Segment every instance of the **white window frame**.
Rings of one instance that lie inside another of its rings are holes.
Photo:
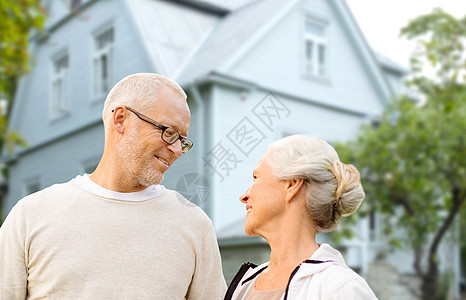
[[[63,51],[52,59],[51,81],[50,110],[50,115],[53,120],[64,115],[69,112],[69,96],[68,85],[69,69],[70,59],[68,51]],[[61,65],[64,63],[62,60],[66,61],[65,65]]]
[[[330,73],[330,56],[329,45],[330,27],[328,23],[308,15],[305,15],[303,23],[303,74],[316,78],[325,79],[329,79]],[[308,28],[308,25],[313,25],[317,28],[322,29],[322,33],[311,32]],[[308,50],[308,45],[311,44],[311,57],[309,57]],[[323,62],[319,60],[323,54]]]
[[[93,47],[94,49],[92,66],[93,72],[93,82],[92,86],[93,92],[93,99],[100,99],[106,96],[109,91],[110,90],[113,76],[113,56],[115,36],[115,30],[113,25],[107,25],[99,30],[94,34],[93,41]],[[111,31],[111,41],[107,43],[102,46],[99,45],[98,39],[109,33]],[[106,66],[102,67],[103,62],[105,62]]]

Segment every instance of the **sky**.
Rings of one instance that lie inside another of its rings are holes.
[[[431,12],[434,7],[439,7],[456,17],[463,17],[466,13],[466,0],[387,0],[383,1],[379,0],[346,0],[361,29],[372,48],[406,67],[409,67],[409,54],[414,48],[414,43],[398,37],[400,29],[417,16]]]

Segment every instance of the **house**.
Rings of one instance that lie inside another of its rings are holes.
[[[28,149],[16,149],[12,155],[4,155],[10,170],[9,186],[3,202],[5,213],[23,196],[58,182],[65,182],[79,174],[93,172],[103,151],[104,133],[101,118],[101,112],[106,94],[115,83],[127,75],[137,72],[156,72],[175,79],[187,92],[192,118],[189,136],[194,142],[194,149],[181,157],[167,173],[163,185],[177,190],[204,209],[212,219],[218,235],[227,281],[231,279],[242,261],[264,262],[268,257],[268,247],[260,238],[246,238],[243,232],[245,208],[237,199],[250,184],[252,171],[270,142],[287,135],[297,133],[312,133],[330,142],[347,140],[354,137],[360,125],[376,118],[391,98],[403,90],[402,77],[407,73],[405,69],[370,48],[344,0],[237,0],[221,1],[181,0],[66,0],[44,2],[49,14],[45,34],[33,35],[30,51],[35,59],[33,70],[21,80],[11,117],[10,126],[19,132],[29,143]],[[377,230],[372,220],[364,219],[357,224],[358,237],[342,244],[348,264],[365,276],[381,248],[374,240]],[[401,255],[404,265],[410,266],[409,255]],[[322,235],[321,241],[329,240],[329,236]]]

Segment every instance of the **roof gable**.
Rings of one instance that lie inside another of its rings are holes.
[[[268,34],[272,31],[277,24],[299,3],[304,0],[297,0],[284,2],[277,0],[257,0],[225,16],[196,52],[176,75],[176,80],[183,85],[188,85],[213,73],[229,74],[232,68]],[[381,65],[385,61],[380,61],[369,46],[344,0],[331,0],[327,1],[337,17],[339,22],[353,42],[352,45],[360,56],[362,62],[373,81],[378,92],[383,100],[387,101],[393,93],[382,72]]]
[[[220,3],[213,0],[202,1],[198,0],[187,6],[184,0],[174,1],[148,0],[125,0],[139,30],[142,42],[151,57],[156,72],[172,77],[182,85],[187,86],[212,74],[229,74],[232,68],[268,34],[296,5],[305,0],[293,0],[285,2],[281,0],[232,0]],[[381,98],[387,101],[393,93],[382,72],[381,66],[386,67],[386,61],[377,57],[369,46],[344,0],[328,0],[327,2],[338,18],[339,22],[353,42],[352,45],[358,53]],[[216,10],[202,9],[206,6],[215,6]]]

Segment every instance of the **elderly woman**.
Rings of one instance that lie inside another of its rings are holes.
[[[335,150],[327,143],[320,139],[310,135],[294,135],[279,140],[268,146],[265,156],[261,159],[253,173],[253,185],[239,198],[246,206],[247,212],[245,230],[247,235],[261,236],[267,241],[271,249],[270,261],[259,266],[248,263],[243,265],[229,287],[225,299],[313,299],[377,299],[365,280],[347,266],[341,254],[328,244],[318,244],[315,239],[317,233],[334,231],[337,227],[340,217],[350,215],[358,209],[364,197],[359,173],[355,167],[341,163]]]

